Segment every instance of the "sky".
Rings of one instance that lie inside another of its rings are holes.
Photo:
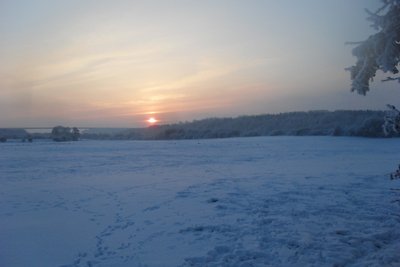
[[[379,6],[379,0],[263,0],[197,0],[139,1],[71,0],[65,1],[43,0],[0,0],[0,127],[50,127],[58,125],[85,127],[145,127],[147,118],[154,117],[162,124],[212,117],[221,117],[295,111],[353,109],[385,109],[385,104],[400,100],[400,84],[391,82],[381,83],[379,77],[372,85],[371,91],[366,97],[350,92],[350,74],[344,70],[356,60],[351,54],[352,47],[344,42],[365,40],[374,31],[366,20],[365,7],[374,10]]]

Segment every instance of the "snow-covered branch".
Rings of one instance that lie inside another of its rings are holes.
[[[399,73],[398,65],[400,60],[400,0],[382,0],[383,6],[375,12],[367,10],[368,16],[369,14],[368,20],[372,22],[372,25],[378,32],[359,44],[353,49],[352,53],[357,59],[356,64],[347,69],[351,72],[352,86],[352,90],[364,95],[370,90],[369,85],[375,76],[377,71],[380,70],[391,73],[394,75]],[[399,80],[400,77],[390,77],[384,81]]]

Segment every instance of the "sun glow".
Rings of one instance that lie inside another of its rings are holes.
[[[158,120],[153,117],[150,117],[147,121],[148,123],[152,125],[158,122]]]

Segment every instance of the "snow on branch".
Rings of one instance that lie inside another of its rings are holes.
[[[369,14],[368,20],[372,22],[372,25],[378,32],[372,35],[364,41],[356,44],[358,45],[352,50],[352,54],[357,58],[356,65],[346,68],[351,72],[352,86],[351,91],[355,91],[364,96],[370,89],[370,83],[376,75],[376,71],[380,70],[394,74],[398,74],[399,72],[398,66],[400,59],[400,0],[380,0],[383,2],[383,6],[374,12],[367,10],[368,16]],[[400,78],[390,76],[390,77],[384,81],[399,80]]]

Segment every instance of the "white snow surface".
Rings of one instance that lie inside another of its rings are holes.
[[[0,144],[0,266],[8,267],[87,266],[310,266],[400,266],[400,181],[389,181],[388,174],[397,167],[400,157],[400,139],[374,139],[331,137],[258,137],[213,140],[167,141],[86,141],[62,143],[45,142]]]

